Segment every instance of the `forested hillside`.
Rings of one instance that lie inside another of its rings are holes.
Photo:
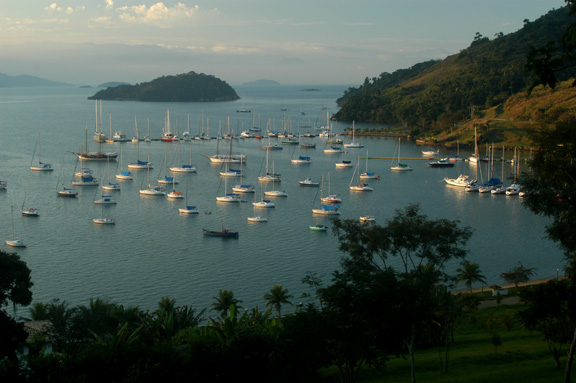
[[[488,109],[503,105],[510,96],[527,91],[531,83],[530,73],[525,69],[528,54],[531,46],[541,46],[551,41],[557,41],[575,17],[569,15],[568,8],[564,7],[554,10],[534,21],[525,20],[523,28],[509,35],[498,34],[492,39],[477,33],[469,47],[441,61],[424,62],[392,73],[383,73],[378,77],[365,79],[364,83],[358,88],[349,88],[338,102],[342,109],[334,117],[339,120],[349,121],[354,120],[400,126],[406,129],[415,137],[435,136],[477,117]],[[576,71],[572,70],[562,74],[561,80],[575,77]]]
[[[219,79],[214,76],[201,73],[190,72],[173,76],[163,76],[146,83],[131,85],[121,85],[101,90],[88,99],[115,100],[148,101],[173,102],[198,102],[221,101],[231,101],[239,99],[239,97],[233,88],[224,81]]]

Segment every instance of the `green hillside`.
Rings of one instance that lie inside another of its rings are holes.
[[[191,72],[172,76],[163,76],[149,82],[132,85],[125,84],[104,89],[87,99],[114,100],[121,100],[159,102],[201,102],[224,101],[231,101],[239,99],[239,97],[233,88],[224,81],[213,76],[200,73]]]
[[[371,122],[401,127],[417,138],[444,136],[489,113],[495,118],[508,119],[504,105],[509,102],[511,96],[524,95],[531,83],[530,73],[525,70],[526,59],[531,46],[540,46],[559,39],[574,19],[565,7],[550,12],[534,21],[525,20],[523,28],[509,35],[497,34],[492,40],[478,33],[469,47],[441,61],[430,61],[391,73],[382,73],[378,78],[366,79],[359,88],[349,88],[338,101],[341,109],[334,117],[339,120]],[[576,71],[572,70],[562,74],[561,81],[576,76]],[[523,113],[521,118],[529,122],[534,120],[534,113]]]

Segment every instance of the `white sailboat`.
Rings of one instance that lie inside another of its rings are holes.
[[[359,158],[355,169],[350,182],[349,189],[352,191],[357,192],[355,191],[361,192],[368,191],[372,191],[375,190],[366,184],[362,183],[358,183],[355,185],[352,184],[354,180],[356,172],[358,171],[359,162]]]
[[[225,184],[224,189],[225,194],[222,196],[217,196],[216,198],[217,202],[230,202],[234,203],[238,202],[242,202],[240,194],[234,193],[226,193],[228,189],[227,190],[227,185],[228,177],[224,177]]]
[[[150,185],[149,180],[149,169],[148,168],[147,175],[148,188],[138,190],[140,195],[153,196],[165,196],[166,194],[165,190],[163,187]]]
[[[181,208],[179,208],[179,213],[184,214],[198,214],[199,212],[196,206],[188,205],[188,181],[186,187],[185,203],[185,207]]]
[[[323,196],[324,188],[324,181],[322,177],[322,192],[321,201],[324,203],[341,203],[342,201],[341,197],[337,194],[332,194],[331,191],[330,173],[328,173],[328,194],[327,196]]]
[[[255,207],[262,208],[271,208],[275,207],[275,204],[269,200],[265,199],[264,200],[263,188],[261,184],[261,200],[259,201],[253,202],[253,206]]]
[[[273,190],[268,190],[264,192],[264,196],[265,195],[269,197],[286,197],[289,195],[283,190],[276,190],[275,187],[274,188],[276,182],[279,181],[279,177],[278,180],[272,179],[272,181],[273,187],[272,185]],[[273,174],[274,172],[274,161],[273,163]]]
[[[352,127],[352,142],[344,144],[344,147],[347,148],[362,148],[365,146],[361,144],[356,142],[355,139],[355,123],[353,120]]]
[[[412,171],[413,169],[410,165],[401,163],[400,160],[400,154],[401,138],[399,138],[397,147],[398,147],[397,153],[398,153],[397,159],[397,163],[395,166],[391,166],[390,169],[393,171]]]
[[[10,209],[12,213],[12,239],[10,239],[6,240],[6,245],[7,245],[11,247],[26,247],[26,244],[22,238],[16,238],[16,235],[14,229],[14,208],[10,206]]]
[[[163,142],[172,142],[174,138],[175,135],[171,132],[170,123],[169,109],[167,109],[165,120],[165,126],[160,139]]]
[[[94,218],[93,221],[95,224],[106,225],[111,225],[115,224],[116,220],[115,217],[104,217],[103,212],[103,206],[101,206],[101,216],[98,218]]]
[[[245,184],[242,183],[243,175],[243,165],[241,162],[240,183],[232,187],[232,190],[237,193],[253,193],[255,192],[255,188],[253,185]]]
[[[167,174],[167,154],[165,151],[164,170],[164,178],[162,179],[158,179],[158,184],[172,184],[172,185],[180,183],[173,177],[168,177]]]
[[[189,164],[184,164],[180,161],[181,155],[181,151],[180,142],[179,145],[179,166],[174,166],[169,168],[172,172],[181,173],[192,173],[196,172],[196,168],[192,163],[192,147],[190,144],[190,153]],[[186,141],[186,139],[183,140]]]
[[[57,196],[62,197],[70,197],[75,198],[78,194],[79,193],[71,189],[64,186],[63,173],[64,175],[64,161],[62,161],[62,166],[57,185],[59,185],[60,178],[62,178],[62,188],[56,190]]]
[[[107,184],[101,186],[102,188],[102,190],[111,191],[120,191],[120,184],[115,182],[111,182],[109,180]],[[109,162],[107,164],[107,177],[108,181],[110,178],[110,175]]]
[[[121,180],[133,180],[133,174],[129,171],[121,171],[120,173],[115,175],[116,179]],[[123,150],[121,145],[121,152],[120,169],[122,169],[123,165]]]
[[[176,182],[175,181],[173,178],[172,189],[172,191],[168,193],[167,194],[167,198],[172,199],[183,199],[184,197],[182,194],[182,192],[177,191],[175,187]]]
[[[280,174],[276,174],[274,171],[274,160],[273,162],[272,173],[269,172],[269,152],[267,152],[266,157],[266,174],[258,177],[259,181],[262,182],[279,182],[281,181]]]
[[[359,176],[360,179],[378,179],[381,177],[373,172],[368,172],[368,162],[369,158],[368,153],[367,151],[366,158],[366,171]]]
[[[21,212],[23,216],[34,217],[39,217],[40,214],[37,208],[29,207],[26,205],[27,199],[27,185],[26,188],[24,200],[22,204]]]
[[[13,207],[11,207],[11,211],[12,231],[12,239],[10,240],[6,240],[5,242],[7,246],[14,247],[26,247],[26,245],[24,241],[20,238],[16,238],[15,233],[14,224]]]
[[[149,160],[149,156],[147,161],[141,161],[139,158],[139,142],[138,140],[137,145],[137,160],[135,163],[131,163],[126,166],[130,169],[153,169],[153,167]],[[135,118],[135,126],[137,126],[136,116]]]
[[[93,177],[91,172],[83,172],[85,171],[77,172],[75,171],[74,173],[77,178],[73,179],[70,183],[74,186],[97,186],[100,184],[99,183],[98,179]],[[82,158],[78,158],[80,159],[81,169],[82,167]]]
[[[35,152],[33,155],[32,160],[30,165],[30,169],[33,171],[53,171],[53,169],[52,165],[48,163],[44,163],[41,161],[40,150],[40,134],[38,134],[37,144],[38,158],[38,164],[33,164],[35,155]],[[35,150],[36,152],[36,147]]]

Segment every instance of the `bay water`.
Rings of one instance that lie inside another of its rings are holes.
[[[430,219],[446,218],[474,228],[474,234],[468,245],[468,259],[478,263],[489,284],[502,284],[500,274],[521,262],[527,267],[537,268],[536,278],[556,277],[563,267],[562,251],[544,236],[547,220],[530,212],[518,197],[473,193],[446,185],[442,178],[467,174],[488,179],[488,165],[477,167],[461,160],[452,168],[430,168],[415,142],[402,140],[401,155],[415,169],[411,172],[390,172],[398,142],[394,137],[355,137],[365,148],[348,150],[344,155],[323,153],[326,144],[319,138],[307,139],[317,144],[315,149],[302,149],[297,145],[282,145],[283,150],[265,151],[260,148],[268,138],[194,140],[168,143],[155,140],[151,142],[103,144],[101,150],[122,152],[122,161],[84,163],[104,185],[131,162],[150,159],[155,169],[135,171],[134,181],[121,181],[121,192],[110,192],[118,204],[102,207],[93,203],[101,194],[99,187],[76,187],[78,198],[58,198],[55,191],[71,182],[74,171],[81,168],[73,152],[99,149],[91,137],[100,126],[105,134],[122,130],[130,139],[135,133],[135,118],[141,138],[149,133],[153,139],[159,139],[169,109],[171,130],[216,137],[229,131],[235,135],[254,126],[280,131],[285,127],[296,134],[326,124],[326,115],[337,112],[336,99],[342,95],[346,86],[290,86],[258,87],[236,86],[240,101],[221,103],[150,103],[123,101],[103,101],[101,113],[96,113],[95,102],[87,99],[96,89],[67,87],[0,89],[0,179],[8,182],[8,189],[0,193],[0,236],[2,249],[17,252],[32,270],[34,300],[46,302],[56,297],[73,305],[87,304],[89,299],[98,297],[129,306],[153,309],[162,297],[174,298],[178,304],[208,309],[219,289],[232,289],[244,308],[265,306],[264,294],[279,283],[293,295],[292,303],[307,302],[300,297],[307,288],[300,282],[307,272],[316,272],[326,280],[339,266],[338,240],[330,232],[313,232],[308,227],[319,223],[331,227],[330,218],[313,216],[311,209],[320,206],[320,195],[329,191],[342,195],[341,217],[354,219],[371,214],[382,225],[398,209],[417,202]],[[219,174],[223,165],[211,163],[205,156],[232,151],[247,156],[242,183],[256,185],[256,193],[243,195],[244,204],[216,203],[216,196],[225,194],[239,179],[224,180]],[[186,201],[141,196],[138,190],[164,177],[165,173],[178,181],[175,188],[187,195],[189,205],[196,205],[199,215],[182,215],[177,211]],[[259,209],[252,206],[271,185],[259,183],[257,177],[266,171],[266,164],[283,178],[274,188],[287,191],[288,198],[274,198],[275,208]],[[351,193],[347,187],[365,170],[379,174],[381,179],[368,181],[374,192]],[[224,226],[240,233],[237,240],[204,237],[202,229],[221,230]],[[189,162],[190,154],[198,172],[189,174],[170,174],[166,167]],[[491,171],[495,177],[501,177],[503,165],[507,184],[514,169],[510,163],[496,162]],[[53,164],[54,172],[32,172],[28,166],[39,160]],[[28,248],[6,248],[4,241],[14,236],[23,238]],[[37,207],[41,214],[39,218],[23,217],[19,211],[24,207]],[[117,225],[94,225],[92,218],[115,216]],[[324,188],[299,187],[299,181],[309,178],[325,184]],[[300,155],[312,157],[311,165],[293,165],[290,160]],[[351,126],[351,122],[331,122],[338,133]],[[356,166],[342,169],[334,165],[344,157]],[[249,216],[265,216],[268,223],[248,223]],[[358,132],[382,126],[355,123]],[[455,153],[441,149],[441,157]],[[452,271],[459,266],[453,262],[447,266]],[[242,108],[250,109],[251,113],[238,113]],[[521,153],[523,166],[528,153]],[[271,142],[281,143],[282,139],[274,138]],[[470,153],[461,151],[462,158]]]

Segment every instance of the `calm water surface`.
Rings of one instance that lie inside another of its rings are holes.
[[[502,283],[499,275],[521,261],[526,267],[538,267],[538,277],[554,277],[563,264],[560,250],[543,236],[546,220],[529,212],[518,197],[471,194],[445,184],[443,177],[456,177],[461,173],[487,178],[488,170],[460,161],[453,169],[431,169],[421,158],[421,148],[408,141],[402,144],[401,153],[414,168],[413,172],[391,173],[391,159],[358,160],[360,171],[376,171],[382,178],[370,182],[373,193],[349,193],[348,184],[356,181],[353,168],[335,169],[339,155],[323,154],[324,142],[315,137],[316,149],[299,149],[297,145],[283,145],[283,150],[271,151],[267,164],[283,175],[279,187],[290,196],[275,200],[275,209],[255,209],[251,202],[262,197],[257,177],[266,169],[266,152],[259,147],[269,140],[218,140],[166,143],[156,141],[137,145],[130,142],[101,146],[104,151],[123,151],[122,161],[108,163],[85,163],[104,184],[130,162],[149,157],[155,168],[149,172],[135,171],[135,180],[121,182],[122,191],[113,193],[118,204],[102,208],[92,202],[102,193],[98,187],[78,187],[79,196],[75,199],[58,198],[55,193],[64,181],[69,186],[75,168],[81,167],[73,153],[88,144],[90,151],[98,148],[92,137],[95,127],[95,102],[86,99],[97,91],[93,89],[60,88],[0,89],[0,179],[8,181],[8,190],[0,194],[0,242],[15,236],[24,238],[29,247],[16,250],[32,269],[35,301],[47,301],[57,297],[74,305],[87,303],[90,298],[102,297],[126,305],[152,309],[162,297],[169,296],[179,303],[206,309],[219,289],[232,289],[245,307],[264,306],[263,295],[277,282],[290,290],[296,304],[305,288],[300,281],[311,270],[328,277],[337,268],[340,255],[336,239],[329,233],[310,232],[309,226],[320,222],[330,226],[330,219],[313,217],[310,209],[319,206],[320,188],[302,188],[297,181],[310,177],[319,182],[330,177],[331,192],[342,194],[341,219],[370,214],[383,224],[397,209],[416,202],[430,218],[456,219],[475,230],[469,245],[469,259],[479,263],[489,283]],[[320,91],[301,91],[308,86],[269,88],[235,87],[242,100],[226,103],[169,103],[103,102],[102,121],[103,132],[122,130],[129,138],[135,134],[133,118],[137,119],[140,134],[159,138],[169,108],[172,130],[218,135],[229,130],[235,135],[255,125],[280,130],[284,123],[296,134],[304,126],[325,125],[326,112],[337,112],[336,100],[346,87],[317,87]],[[231,142],[233,152],[247,155],[243,182],[257,186],[255,195],[245,195],[246,204],[218,204],[215,198],[239,180],[224,182],[220,176],[221,166],[209,162],[205,155],[229,152]],[[137,190],[164,177],[166,157],[168,166],[189,161],[190,151],[198,173],[176,175],[178,191],[188,192],[188,203],[197,206],[201,214],[185,217],[177,212],[185,201],[140,196]],[[345,157],[357,164],[357,157],[393,157],[398,142],[395,138],[357,138],[366,148],[349,150]],[[202,228],[217,230],[227,226],[241,233],[238,241],[203,237]],[[42,161],[53,163],[55,171],[49,173],[29,171],[34,152]],[[40,208],[41,216],[35,219],[19,215],[26,197],[26,205]],[[116,226],[96,226],[91,220],[102,215],[117,217]],[[311,165],[294,165],[289,160],[298,154],[312,156]],[[247,223],[247,216],[267,216],[268,223]],[[492,172],[500,178],[501,164],[497,162]],[[340,132],[351,124],[338,122],[335,127]],[[512,172],[511,164],[503,164],[507,178]],[[236,113],[243,106],[254,113]],[[357,130],[372,126],[356,124]]]

